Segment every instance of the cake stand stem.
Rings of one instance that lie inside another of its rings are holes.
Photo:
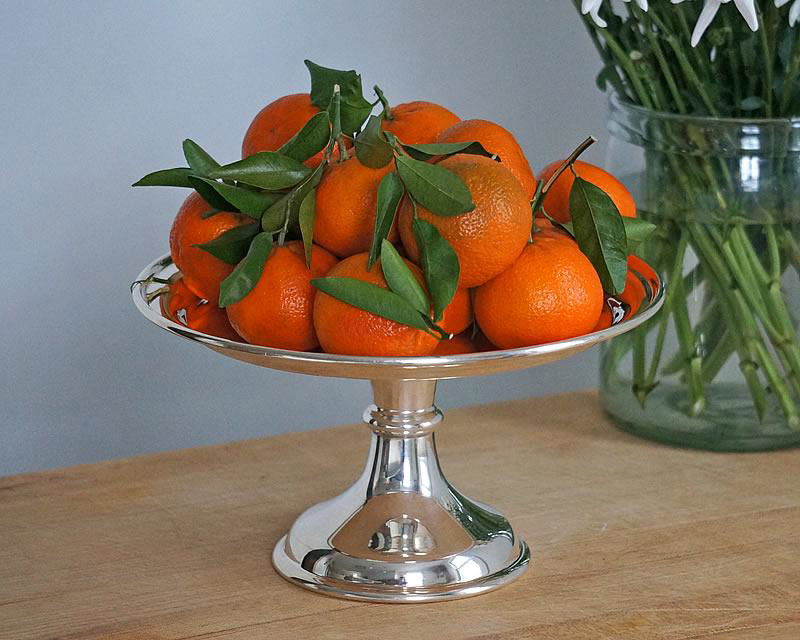
[[[497,588],[519,576],[528,565],[528,547],[515,534],[506,518],[490,507],[465,497],[448,484],[440,468],[433,429],[444,419],[434,404],[436,380],[373,380],[374,402],[365,412],[364,419],[372,431],[370,451],[363,473],[353,486],[339,496],[310,508],[297,519],[289,533],[277,544],[272,561],[283,576],[301,586],[345,598],[385,602],[414,602],[460,598]]]

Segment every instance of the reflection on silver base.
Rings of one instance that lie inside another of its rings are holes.
[[[340,496],[311,507],[298,518],[287,535],[280,540],[273,553],[273,563],[280,574],[295,584],[339,597],[380,602],[418,602],[460,598],[478,594],[506,584],[525,572],[530,557],[527,545],[517,537],[506,519],[492,508],[464,497],[448,484],[439,467],[433,430],[443,417],[433,405],[435,381],[401,381],[373,382],[376,402],[364,416],[374,433],[366,468],[357,482]]]
[[[493,573],[467,581],[454,581],[423,587],[414,587],[383,583],[370,584],[366,582],[340,580],[317,574],[304,570],[296,560],[288,555],[286,548],[288,544],[287,536],[283,535],[273,553],[273,563],[279,574],[296,585],[328,595],[340,598],[385,603],[420,603],[463,598],[478,595],[500,587],[516,579],[526,570],[529,560],[529,551],[525,542],[520,543],[520,554],[516,560],[505,567]],[[443,576],[453,572],[456,559],[442,559],[441,569]]]

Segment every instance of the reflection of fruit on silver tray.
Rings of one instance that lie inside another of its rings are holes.
[[[367,466],[358,481],[342,494],[312,507],[298,517],[288,534],[276,543],[272,560],[280,575],[301,586],[339,597],[385,602],[420,602],[471,596],[502,586],[519,576],[527,567],[530,553],[525,542],[517,537],[506,519],[491,507],[464,497],[447,482],[439,467],[433,431],[443,416],[434,405],[436,380],[484,375],[533,367],[568,357],[630,330],[652,317],[663,303],[663,287],[658,276],[642,264],[635,273],[645,287],[645,299],[635,313],[607,329],[560,342],[515,349],[459,355],[404,358],[376,358],[280,350],[237,342],[195,331],[166,316],[155,292],[176,272],[168,255],[145,267],[133,288],[134,303],[150,321],[170,332],[202,344],[226,356],[268,368],[320,376],[371,379],[376,403],[367,409],[363,418],[373,431]]]

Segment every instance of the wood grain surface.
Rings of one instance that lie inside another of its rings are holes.
[[[360,473],[368,445],[368,429],[353,425],[0,479],[0,637],[4,640],[199,640],[404,638],[427,639],[658,639],[767,640],[800,638],[800,451],[729,455],[668,448],[617,432],[604,417],[592,392],[451,410],[437,437],[444,470],[460,491],[501,508],[533,548],[532,568],[514,585],[477,598],[426,605],[379,605],[348,602],[306,592],[281,580],[268,560],[274,543],[303,509],[346,488]]]

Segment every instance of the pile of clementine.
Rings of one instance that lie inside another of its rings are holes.
[[[176,321],[204,333],[274,348],[371,356],[417,356],[462,354],[480,350],[516,348],[567,339],[611,326],[620,307],[635,309],[644,293],[628,271],[628,256],[651,227],[635,219],[637,206],[621,182],[600,168],[577,160],[580,150],[542,169],[537,178],[514,134],[493,121],[461,118],[448,108],[420,100],[392,106],[378,86],[374,103],[365,98],[358,73],[327,68],[305,61],[311,76],[310,92],[282,96],[261,109],[245,131],[241,159],[223,166],[192,140],[183,142],[187,166],[150,173],[134,186],[173,186],[192,189],[171,225],[170,252],[179,273],[171,282],[162,308]]]

